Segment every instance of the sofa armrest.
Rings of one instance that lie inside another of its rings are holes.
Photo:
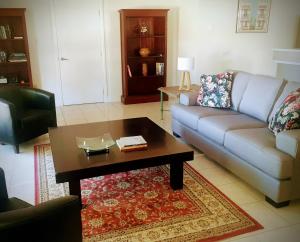
[[[18,135],[17,134],[18,130],[17,123],[17,114],[16,109],[14,104],[8,101],[1,98],[0,99],[0,141],[10,143],[16,143]]]
[[[18,209],[6,212],[0,212],[0,233],[1,241],[30,241],[34,242],[41,241],[48,242],[52,241],[63,242],[77,242],[82,241],[81,207],[78,196],[68,196],[56,199],[34,206],[28,208]]]
[[[299,160],[300,156],[300,129],[295,129],[291,130],[283,131],[276,135],[276,148],[290,155],[296,159],[298,158]]]
[[[179,103],[187,106],[193,106],[198,105],[197,103],[198,91],[190,91],[192,92],[181,93],[179,99]]]

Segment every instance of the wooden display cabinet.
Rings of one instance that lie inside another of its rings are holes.
[[[122,95],[121,99],[124,104],[128,104],[148,102],[159,101],[160,99],[160,94],[157,88],[166,86],[167,60],[167,17],[168,9],[120,9],[121,33],[121,44],[122,66]],[[145,57],[140,49],[146,50],[145,49],[150,51],[149,55]]]
[[[0,86],[9,85],[13,85],[28,86],[32,87],[32,80],[29,54],[27,33],[26,29],[25,12],[25,8],[0,8],[0,82]],[[6,79],[8,83],[3,83]]]

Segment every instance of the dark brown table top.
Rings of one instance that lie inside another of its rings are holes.
[[[171,135],[147,118],[137,118],[76,125],[58,127],[49,129],[49,134],[57,182],[65,182],[70,180],[87,178],[94,176],[113,173],[122,171],[171,163],[170,160],[174,161],[178,160],[183,161],[193,160],[193,150],[186,145],[178,141]],[[148,144],[148,149],[143,151],[121,152],[116,144],[111,147],[109,153],[86,156],[85,152],[77,147],[76,142],[76,136],[81,137],[93,137],[102,135],[109,132],[114,140],[127,136],[143,135]]]

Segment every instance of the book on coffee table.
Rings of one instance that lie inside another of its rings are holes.
[[[121,151],[127,151],[142,150],[147,149],[148,146],[146,141],[145,140],[142,136],[129,136],[127,137],[121,137],[120,139],[116,140],[116,142]]]

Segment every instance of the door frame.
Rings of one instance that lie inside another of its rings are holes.
[[[101,54],[100,52],[101,58],[102,66],[101,66],[103,74],[103,79],[102,83],[103,87],[102,90],[103,102],[109,102],[108,91],[108,79],[107,54],[105,30],[104,15],[104,0],[98,0],[98,6],[99,24],[100,44]],[[56,88],[58,96],[58,100],[57,106],[64,106],[63,93],[62,85],[61,70],[62,72],[61,63],[60,57],[61,59],[61,53],[59,43],[59,39],[55,9],[55,0],[50,0],[50,5],[51,21],[53,36],[53,42],[55,47],[56,53],[55,52],[56,60],[55,58],[56,74],[57,78],[56,83]]]

